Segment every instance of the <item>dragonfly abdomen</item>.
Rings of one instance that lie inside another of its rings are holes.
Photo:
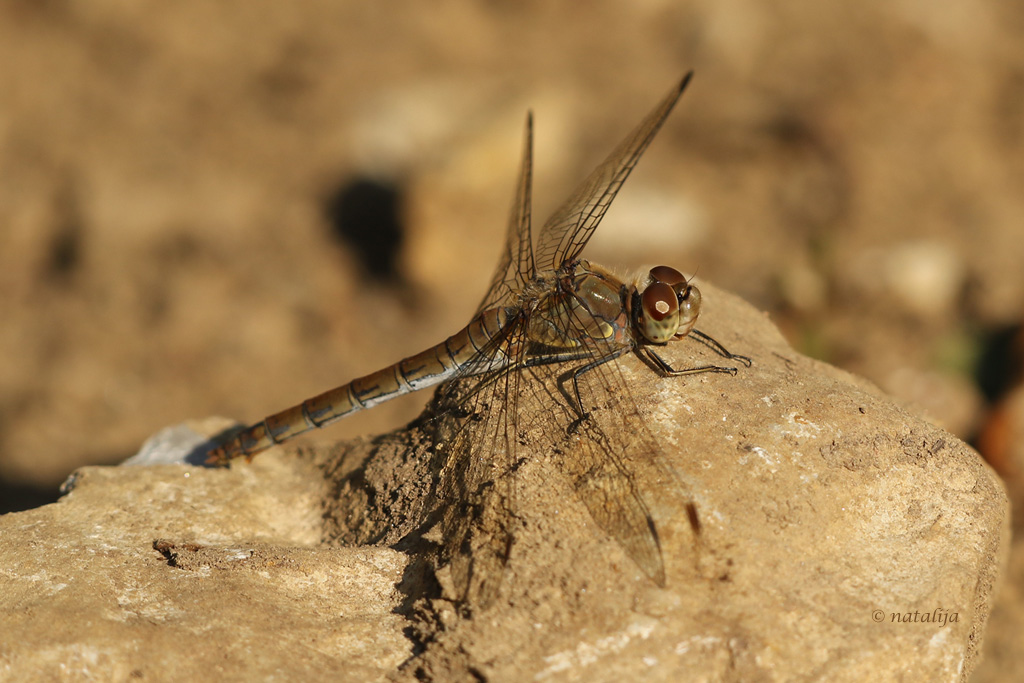
[[[508,366],[508,355],[496,350],[489,356],[486,351],[492,338],[503,328],[508,316],[504,308],[495,308],[481,312],[464,328],[443,342],[392,365],[306,400],[299,404],[270,416],[246,429],[211,452],[207,459],[210,464],[221,464],[241,456],[251,457],[259,452],[316,428],[323,427],[360,410],[367,409],[405,394],[435,385],[450,379],[458,373],[476,374]]]

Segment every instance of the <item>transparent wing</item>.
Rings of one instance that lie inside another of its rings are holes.
[[[546,363],[546,357],[518,355],[514,369],[458,378],[441,388],[433,406],[438,426],[435,438],[444,460],[437,489],[445,556],[458,596],[478,608],[489,606],[498,593],[515,534],[517,502],[514,474],[521,459],[536,453],[550,454],[593,519],[657,585],[664,586],[666,579],[657,525],[649,500],[657,500],[677,513],[689,503],[685,487],[664,460],[664,448],[652,435],[615,360],[597,366],[579,376],[580,397],[589,416],[581,421],[567,390],[570,370],[609,354],[609,347],[593,342],[579,350],[577,361]],[[520,318],[480,353],[525,349],[526,318]],[[569,307],[558,314],[571,315]]]
[[[692,77],[691,71],[663,99],[609,156],[583,182],[568,199],[546,222],[539,232],[534,261],[542,269],[556,269],[566,262],[578,256],[599,224],[622,185],[678,100]]]
[[[536,271],[533,257],[531,231],[532,155],[533,134],[532,121],[532,114],[528,112],[525,128],[523,154],[517,187],[509,217],[504,248],[491,283],[477,311],[478,312],[512,301],[525,284],[534,277]]]
[[[613,406],[593,411],[595,395],[611,401],[614,395],[606,391],[595,392],[581,389],[592,409],[587,418],[577,422],[575,415],[564,402],[552,406],[547,413],[559,427],[545,430],[546,443],[537,443],[537,449],[552,453],[557,466],[568,479],[575,494],[600,529],[618,543],[643,572],[659,586],[665,587],[666,577],[657,526],[647,501],[648,496],[658,494],[664,485],[663,478],[654,481],[648,476],[650,467],[639,467],[643,459],[654,460],[661,456],[642,435],[650,433],[642,423],[625,415],[617,415]],[[533,376],[550,387],[558,381],[557,366],[530,369]],[[637,442],[626,444],[623,435],[640,436]]]
[[[663,500],[684,492],[665,465],[663,448],[656,443],[630,394],[616,363],[612,361],[585,374],[580,380],[580,391],[588,416],[567,432],[564,447],[556,450],[560,467],[573,483],[575,492],[597,525],[620,545],[645,574],[661,587],[666,586],[666,573],[656,521],[649,500]],[[680,503],[671,507],[681,510],[686,505],[687,499],[680,499]]]
[[[571,480],[575,492],[597,525],[617,542],[644,573],[660,586],[665,586],[666,576],[656,520],[651,503],[655,501],[672,516],[692,506],[687,488],[665,459],[665,446],[654,437],[622,372],[619,359],[610,359],[578,375],[579,398],[586,416],[582,420],[572,406],[575,398],[572,394],[572,371],[587,363],[579,362],[537,369],[538,381],[545,383],[557,382],[561,410],[552,411],[559,426],[544,433],[557,442],[546,446],[555,456],[560,469]],[[590,341],[587,351],[591,362],[614,355],[615,350],[602,343]],[[572,309],[567,306],[561,313],[572,316]]]
[[[517,458],[515,437],[519,415],[519,395],[522,390],[522,372],[499,370],[479,375],[462,375],[441,386],[430,409],[436,415],[434,441],[443,459],[435,496],[442,511],[441,524],[444,549],[442,560],[448,566],[459,599],[483,609],[492,603],[499,589],[512,543],[516,504],[512,472]],[[514,319],[480,353],[480,358],[491,358],[497,353],[520,353],[514,362],[518,363],[525,348],[525,326],[522,319]]]
[[[516,498],[513,474],[521,456],[516,450],[526,422],[546,421],[542,428],[528,430],[542,435],[536,450],[556,454],[558,463],[597,525],[614,538],[649,577],[660,585],[665,584],[665,571],[656,526],[646,497],[667,487],[678,490],[678,482],[661,466],[660,447],[646,427],[616,362],[599,365],[580,377],[581,397],[590,416],[582,421],[562,390],[559,375],[566,365],[536,355],[527,357],[529,321],[524,309],[517,309],[497,335],[479,352],[480,364],[471,362],[455,378],[440,387],[432,405],[435,444],[442,461],[435,492],[441,515],[444,556],[460,599],[484,607],[497,595],[514,537]],[[527,118],[522,164],[502,255],[491,284],[478,310],[512,304],[540,268],[556,268],[579,254],[624,181],[689,82],[688,74],[553,216],[542,229],[535,258],[531,238],[532,116]],[[577,349],[578,363],[608,356],[610,348],[594,343]],[[476,375],[473,369],[501,355],[509,359],[509,368]],[[553,319],[574,315],[568,306]]]

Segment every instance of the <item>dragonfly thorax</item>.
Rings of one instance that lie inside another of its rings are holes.
[[[674,338],[680,338],[688,334],[693,328],[700,311],[701,295],[697,287],[689,283],[682,273],[668,266],[656,266],[645,276],[639,278],[632,297],[632,314],[634,326],[647,341],[657,344],[663,344]]]
[[[630,345],[627,289],[622,281],[601,267],[584,260],[572,260],[556,270],[538,275],[531,285],[536,294],[532,301],[520,303],[522,307],[529,310],[528,336],[531,341],[549,348],[569,349],[590,348],[596,343],[617,346]]]

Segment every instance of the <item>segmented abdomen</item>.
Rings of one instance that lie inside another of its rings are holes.
[[[464,328],[443,342],[392,365],[306,400],[299,404],[270,416],[246,429],[211,452],[206,461],[211,464],[225,464],[231,459],[243,456],[250,457],[272,446],[297,436],[311,429],[325,426],[359,410],[369,408],[402,395],[441,383],[461,372],[472,375],[506,367],[509,361],[507,353],[497,345],[488,346],[509,319],[505,308],[493,308],[480,313]]]

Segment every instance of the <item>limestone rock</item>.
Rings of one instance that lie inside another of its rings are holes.
[[[401,553],[385,548],[321,547],[318,502],[323,493],[308,463],[271,459],[225,473],[180,465],[111,468],[89,467],[78,471],[73,490],[58,503],[0,518],[0,605],[4,626],[0,633],[0,680],[253,680],[277,674],[288,680],[366,680],[381,676],[409,656],[411,646],[403,636],[404,619],[393,612],[402,598],[395,588],[405,565]]]
[[[0,641],[0,675],[104,678],[205,676],[232,679],[487,678],[497,680],[868,680],[965,680],[974,668],[1008,541],[1008,504],[1000,481],[975,453],[956,438],[905,411],[864,381],[794,353],[762,315],[728,294],[704,284],[706,314],[700,328],[755,363],[730,375],[660,378],[632,357],[617,364],[680,490],[641,490],[657,530],[666,571],[666,587],[658,587],[594,521],[549,452],[529,449],[514,471],[514,535],[497,600],[487,608],[455,602],[447,567],[434,565],[438,531],[429,493],[436,476],[420,423],[392,435],[317,450],[285,448],[220,472],[187,465],[81,469],[72,491],[57,504],[0,518],[0,602],[6,618]],[[693,341],[667,347],[663,355],[678,368],[709,361],[714,354]],[[541,415],[543,408],[526,400],[520,409]]]

